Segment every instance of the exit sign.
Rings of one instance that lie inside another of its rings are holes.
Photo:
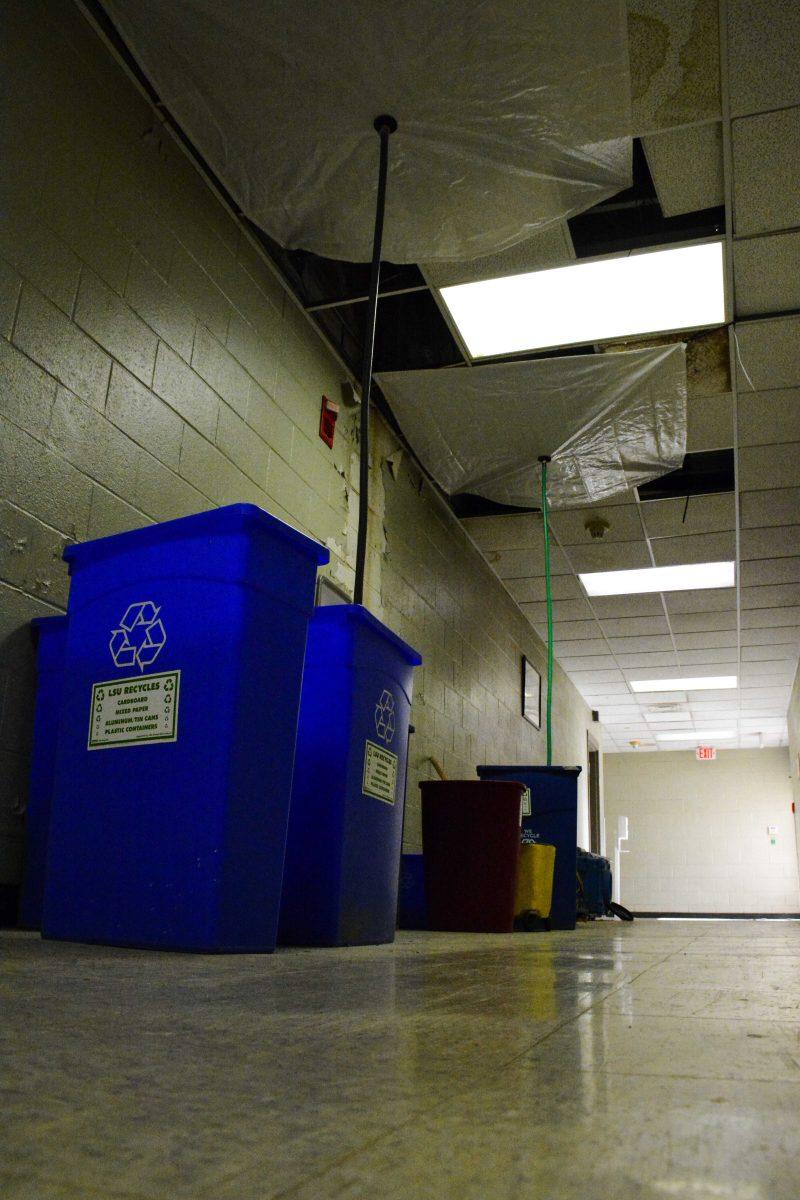
[[[715,760],[717,751],[715,747],[701,746],[696,747],[696,758],[700,761],[711,761]]]

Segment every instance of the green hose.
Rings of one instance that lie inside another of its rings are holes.
[[[552,701],[553,679],[553,620],[550,548],[550,539],[548,517],[547,469],[550,459],[548,455],[539,459],[541,466],[541,495],[544,538],[544,548],[547,624],[547,686],[546,709],[546,743],[547,765],[552,765]]]

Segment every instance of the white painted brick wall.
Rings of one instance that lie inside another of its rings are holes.
[[[352,588],[358,482],[355,411],[342,410],[332,451],[317,437],[321,395],[338,398],[344,373],[237,223],[202,180],[73,5],[42,0],[12,0],[6,7],[8,86],[15,105],[4,166],[4,219],[0,239],[0,884],[19,878],[23,820],[14,812],[25,795],[32,717],[33,663],[28,621],[65,607],[68,577],[60,556],[66,542],[100,536],[236,501],[251,501],[328,544],[333,554],[328,574]],[[419,845],[418,779],[431,776],[429,756],[436,753],[451,774],[472,776],[480,760],[543,761],[543,737],[519,716],[520,656],[524,651],[543,671],[543,646],[455,520],[405,456],[397,482],[383,465],[397,441],[376,419],[367,599],[371,609],[422,651],[426,662],[417,679],[406,842]],[[556,761],[585,763],[588,710],[560,671],[555,696]]]
[[[784,748],[758,750],[719,750],[714,762],[698,762],[693,751],[606,754],[604,772],[607,846],[613,847],[618,815],[629,816],[629,852],[621,857],[622,903],[638,911],[800,913],[800,889],[788,751]],[[776,826],[774,847],[766,829]]]

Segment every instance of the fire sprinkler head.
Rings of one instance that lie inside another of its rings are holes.
[[[593,540],[602,539],[606,531],[611,527],[609,522],[605,518],[598,516],[590,516],[586,521],[584,527],[589,533]]]

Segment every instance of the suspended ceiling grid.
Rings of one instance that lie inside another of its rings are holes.
[[[736,366],[732,383],[722,382],[719,362],[690,361],[689,451],[736,447],[737,493],[692,498],[685,513],[685,500],[640,501],[633,492],[596,508],[553,514],[556,655],[564,668],[601,720],[608,750],[656,749],[655,731],[690,725],[696,730],[735,729],[738,738],[719,742],[720,746],[786,745],[786,712],[800,653],[800,76],[800,7],[773,0],[754,6],[747,0],[731,0],[722,7],[722,89],[716,102],[694,76],[691,64],[679,70],[687,29],[705,39],[709,78],[713,78],[716,5],[682,3],[678,0],[639,0],[633,4],[653,47],[653,21],[672,29],[663,63],[634,104],[636,119],[659,133],[642,139],[664,215],[690,204],[726,201],[736,321],[729,351]],[[464,524],[541,636],[546,632],[541,523],[537,514],[470,518]],[[580,571],[624,569],[732,558],[737,562],[737,588],[588,599],[576,575]],[[737,691],[632,693],[630,681],[679,673],[686,675],[739,675]],[[611,524],[602,541],[592,541],[584,522],[599,512]],[[632,22],[632,58],[638,54]]]

